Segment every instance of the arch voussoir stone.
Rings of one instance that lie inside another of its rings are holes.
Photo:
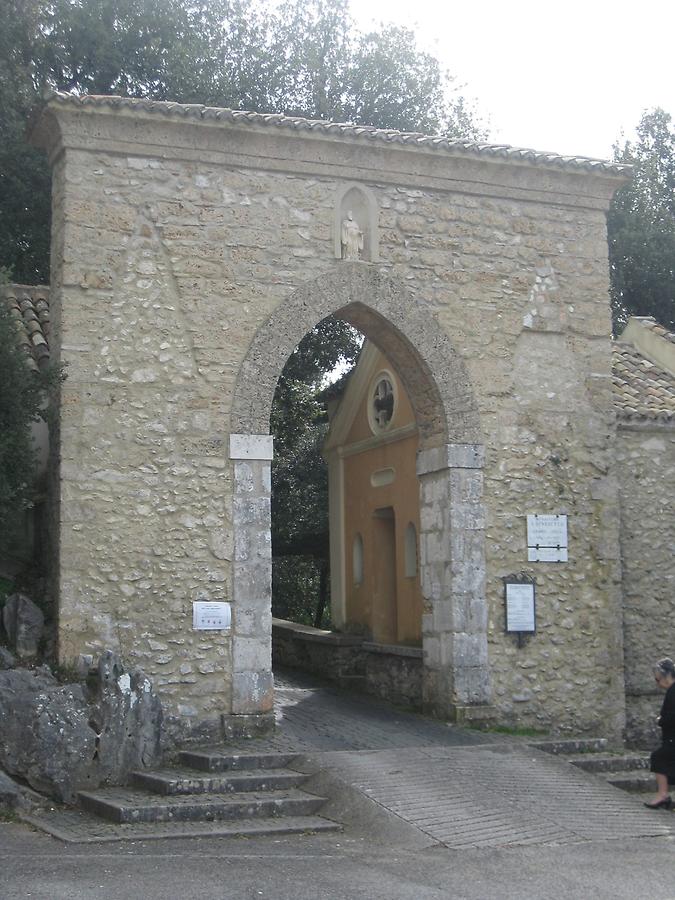
[[[231,430],[236,433],[266,433],[277,380],[285,362],[304,335],[320,320],[332,314],[344,319],[362,331],[391,358],[413,400],[420,429],[422,446],[438,445],[446,441],[476,443],[481,441],[479,421],[464,364],[431,311],[404,287],[371,265],[342,262],[333,271],[297,288],[258,329],[241,367],[235,391],[231,419]]]

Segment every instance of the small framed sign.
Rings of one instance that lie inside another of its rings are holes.
[[[231,628],[231,606],[229,602],[219,602],[193,601],[193,630],[218,630],[229,631]]]
[[[517,634],[519,646],[523,645],[524,635],[536,633],[536,605],[535,580],[528,575],[512,575],[504,578],[505,594],[505,632]]]

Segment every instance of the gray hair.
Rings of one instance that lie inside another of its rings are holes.
[[[666,676],[670,675],[671,677],[675,678],[675,664],[671,658],[663,658],[654,664],[654,672]]]

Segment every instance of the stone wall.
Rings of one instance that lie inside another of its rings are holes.
[[[257,124],[199,119],[145,104],[128,106],[61,98],[51,102],[37,135],[57,163],[54,268],[62,359],[70,365],[61,400],[59,632],[62,659],[112,648],[151,677],[170,711],[196,724],[232,712],[237,635],[192,631],[191,603],[197,599],[233,601],[236,622],[237,578],[233,507],[235,465],[228,453],[229,432],[264,434],[273,389],[284,360],[310,326],[336,310],[363,329],[396,365],[417,412],[423,447],[485,445],[481,482],[485,517],[470,540],[481,558],[467,562],[469,530],[459,517],[454,535],[440,535],[456,582],[428,582],[424,601],[435,630],[425,632],[425,658],[439,712],[446,714],[466,700],[490,703],[495,720],[567,731],[619,732],[624,722],[616,483],[613,473],[605,209],[619,181],[615,172],[420,147]],[[334,258],[335,203],[347,181],[366,184],[378,210],[379,261],[351,263]],[[537,576],[539,632],[521,650],[503,632],[502,576],[524,571]],[[527,565],[524,516],[533,512],[569,514],[570,563]],[[473,504],[476,477],[453,479],[448,469],[445,493],[451,505]],[[270,635],[258,634],[251,659],[261,660]],[[480,688],[456,680],[460,673],[480,673]],[[483,610],[467,629],[469,607]]]
[[[365,692],[397,705],[420,710],[423,706],[423,656],[421,648],[370,643],[354,635],[332,632],[275,618],[273,626],[273,658],[275,667],[309,672],[342,688]]]
[[[664,656],[675,657],[675,513],[675,429],[672,425],[623,424],[618,430],[617,455],[622,514],[621,547],[623,566],[626,697],[627,707],[627,740],[641,746],[657,743],[660,733],[654,723],[664,696],[654,686],[653,663]]]
[[[368,693],[399,706],[418,710],[423,708],[423,680],[424,676],[423,663],[423,656],[421,648],[398,645],[383,645],[364,643],[363,648],[365,659],[365,689]]]
[[[332,632],[275,618],[273,625],[273,662],[275,667],[280,667],[308,672],[334,683],[343,688],[352,688],[363,689],[365,685],[365,659],[362,649],[363,639],[353,635]]]

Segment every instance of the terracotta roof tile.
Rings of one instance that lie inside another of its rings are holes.
[[[669,342],[675,344],[675,332],[670,332],[654,318],[650,316],[634,316],[630,319],[637,324]]]
[[[620,419],[643,419],[675,422],[675,376],[647,359],[631,344],[617,341],[613,345],[613,393],[615,410]]]
[[[30,286],[11,284],[0,287],[0,299],[7,304],[17,323],[21,337],[21,342],[27,354],[29,366],[35,370],[44,368],[48,365],[50,357],[49,344],[50,317],[49,306],[49,288],[42,286]]]
[[[551,168],[590,172],[623,178],[631,172],[631,166],[580,156],[566,156],[503,144],[492,144],[473,141],[457,140],[442,136],[437,136],[291,116],[209,107],[197,104],[185,104],[114,96],[86,95],[81,96],[58,92],[52,92],[46,96],[50,104],[88,108],[136,111],[175,118],[228,122],[256,126],[269,126],[330,136],[432,149],[455,155],[472,155],[490,159],[529,163]]]

